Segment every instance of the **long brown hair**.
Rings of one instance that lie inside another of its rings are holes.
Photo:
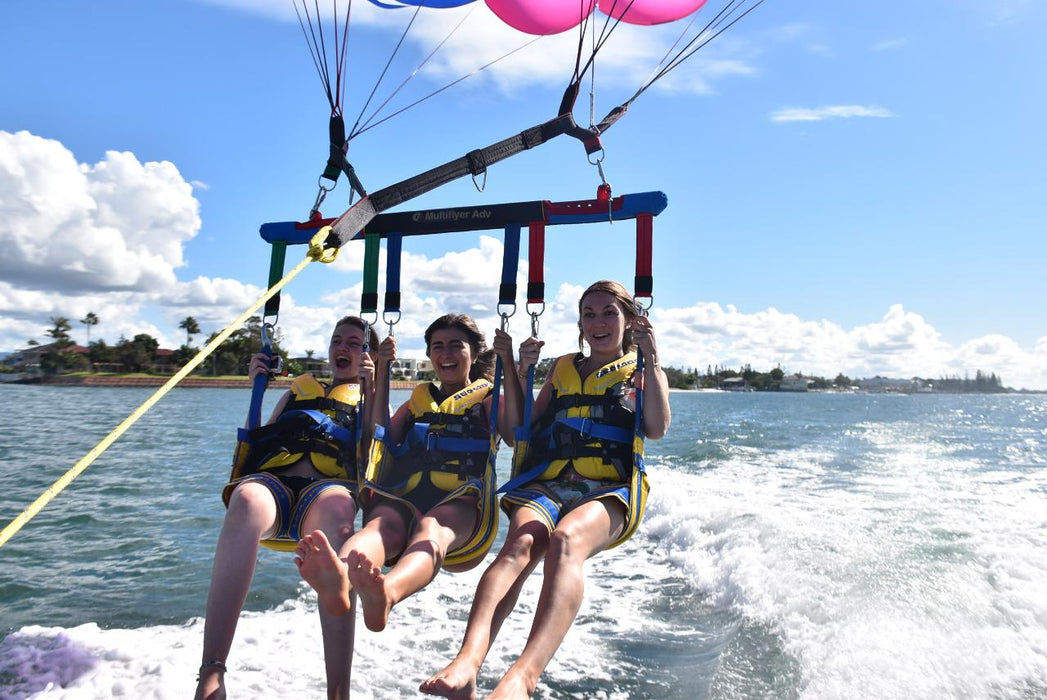
[[[625,330],[623,335],[622,348],[623,354],[635,348],[632,338],[631,321],[639,316],[634,301],[624,285],[616,281],[606,280],[600,280],[590,285],[582,294],[578,303],[578,313],[579,317],[578,326],[579,330],[578,343],[580,351],[584,350],[584,336],[582,330],[581,317],[584,301],[587,296],[596,292],[603,292],[614,296],[625,318]]]
[[[480,331],[472,318],[464,314],[446,314],[434,320],[426,330],[424,336],[426,347],[426,357],[430,356],[430,347],[433,334],[440,330],[459,330],[465,335],[470,346],[474,360],[469,375],[470,381],[475,381],[482,377],[493,381],[494,373],[494,351],[487,348],[484,334]]]

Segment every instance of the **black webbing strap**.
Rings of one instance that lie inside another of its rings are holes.
[[[331,117],[329,124],[329,134],[330,144],[329,157],[321,177],[336,183],[339,175],[344,173],[352,189],[361,197],[366,197],[367,194],[355,172],[355,170],[346,157],[345,151],[346,147],[345,127],[343,118],[341,114],[336,114]]]
[[[405,180],[377,191],[355,205],[332,224],[332,233],[326,245],[333,247],[341,246],[354,238],[374,216],[461,177],[472,174],[478,165],[486,167],[526,150],[536,147],[562,134],[570,134],[579,138],[584,134],[588,139],[594,135],[588,130],[577,126],[571,113],[567,113],[506,139]]]

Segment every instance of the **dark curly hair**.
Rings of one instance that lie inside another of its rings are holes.
[[[487,348],[485,336],[478,328],[475,322],[470,316],[463,314],[445,314],[432,322],[426,330],[424,336],[427,357],[430,356],[431,339],[435,332],[441,330],[459,330],[465,335],[469,343],[474,359],[469,375],[470,381],[475,381],[482,377],[493,381],[495,362],[495,355],[493,350]]]

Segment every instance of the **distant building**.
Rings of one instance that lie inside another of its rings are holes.
[[[784,377],[779,384],[779,390],[791,392],[807,392],[813,380],[796,375],[789,377]]]
[[[328,359],[324,357],[295,357],[288,360],[301,366],[304,373],[312,374],[317,377],[329,377],[331,373]]]
[[[10,365],[17,373],[35,373],[40,371],[41,360],[47,353],[58,350],[58,342],[41,345],[34,345],[11,353],[6,360],[6,364]],[[87,357],[88,348],[80,345],[71,345],[65,349],[69,352],[73,352]]]
[[[413,380],[417,378],[420,373],[432,371],[432,362],[427,358],[422,359],[406,358],[401,358],[393,361],[392,366],[393,373],[399,372],[401,377],[406,380]]]
[[[752,387],[741,377],[728,377],[720,381],[720,386],[723,390],[732,391],[752,391]]]
[[[896,379],[877,376],[877,377],[860,379],[858,383],[861,390],[870,393],[925,393],[931,391],[931,387],[921,379]]]

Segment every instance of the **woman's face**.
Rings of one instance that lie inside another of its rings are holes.
[[[437,330],[432,334],[428,351],[428,355],[432,363],[436,375],[442,385],[464,386],[468,383],[470,371],[475,359],[467,335],[459,329],[452,328]]]
[[[589,345],[593,354],[604,356],[616,356],[621,354],[624,335],[626,328],[626,318],[615,295],[602,291],[594,291],[583,298],[580,322],[583,338]]]
[[[348,323],[337,326],[332,336],[329,349],[329,360],[333,378],[342,381],[355,379],[359,376],[360,358],[364,345],[365,334],[363,330]]]

